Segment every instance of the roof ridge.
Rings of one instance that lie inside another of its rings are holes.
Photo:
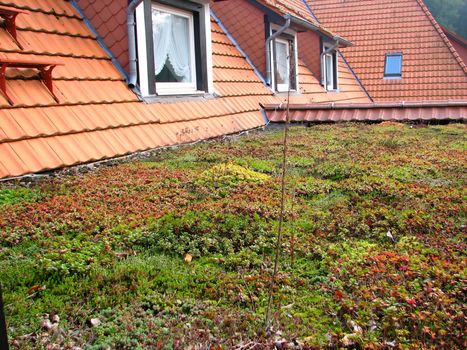
[[[443,31],[441,27],[431,13],[428,8],[425,4],[423,0],[415,0],[419,5],[435,29],[438,33],[445,44],[448,48],[451,53],[454,57],[454,58],[460,66],[463,71],[467,76],[467,67],[466,65],[460,57],[456,50],[451,43]]]

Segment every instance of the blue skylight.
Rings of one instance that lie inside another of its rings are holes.
[[[386,57],[385,67],[385,71],[384,76],[387,77],[401,77],[402,75],[402,54],[387,54]]]

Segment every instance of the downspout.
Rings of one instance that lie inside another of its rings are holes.
[[[267,70],[266,81],[268,86],[271,86],[272,63],[271,60],[271,47],[270,43],[280,35],[287,29],[290,27],[291,21],[291,16],[288,14],[284,16],[286,23],[276,31],[273,35],[269,36],[266,40],[266,62]]]
[[[137,82],[137,76],[138,72],[137,65],[136,37],[136,28],[135,13],[136,7],[145,0],[134,0],[128,5],[127,16],[128,42],[129,56],[129,72],[127,84],[132,89],[136,88]]]
[[[335,44],[326,50],[322,52],[320,56],[321,68],[321,84],[324,86],[325,79],[324,74],[324,63],[323,59],[325,55],[335,50],[339,45],[339,40],[337,40]]]

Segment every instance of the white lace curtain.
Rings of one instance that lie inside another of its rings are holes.
[[[169,69],[172,74],[178,78],[180,82],[191,82],[191,76],[189,30],[189,22],[187,18],[163,12],[153,9],[152,13],[153,23],[154,48],[155,60],[155,74],[157,75],[162,71],[165,66]]]
[[[277,75],[276,79],[278,84],[288,84],[289,76],[289,67],[288,62],[289,62],[287,46],[285,43],[279,42],[275,42],[276,53]]]
[[[327,54],[326,56],[325,54],[325,59],[326,79],[326,86],[328,90],[332,90],[334,87],[334,81],[333,83],[334,78],[333,73],[334,75],[333,68],[333,57],[331,54]]]

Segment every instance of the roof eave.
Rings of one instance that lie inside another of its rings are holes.
[[[403,102],[369,103],[325,103],[303,104],[292,104],[287,107],[283,104],[269,104],[261,105],[262,108],[267,111],[278,110],[284,110],[288,108],[291,110],[321,110],[354,109],[374,109],[397,108],[410,108],[433,107],[437,107],[441,108],[446,107],[467,107],[467,100],[448,100],[444,101],[417,101]]]

